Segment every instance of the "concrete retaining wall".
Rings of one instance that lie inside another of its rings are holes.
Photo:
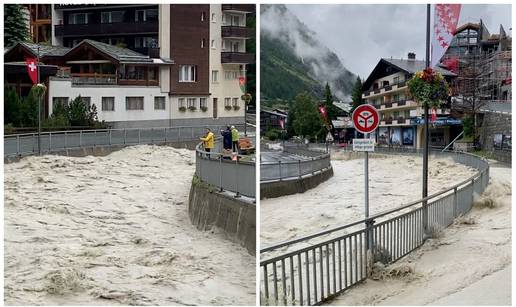
[[[69,156],[73,157],[96,156],[105,156],[113,152],[124,148],[130,146],[136,146],[139,144],[132,144],[130,145],[117,145],[105,146],[83,147],[56,150],[49,152],[44,152],[41,154],[48,155],[46,154]],[[194,151],[196,145],[200,142],[197,140],[192,141],[186,141],[174,142],[160,143],[155,145],[164,146],[169,146],[179,148],[186,148]],[[10,163],[19,161],[22,158],[26,156],[30,156],[30,154],[26,155],[18,156],[12,156],[4,157],[4,163]]]
[[[317,186],[321,183],[327,180],[333,176],[333,168],[331,167],[322,171],[310,176],[301,178],[301,179],[298,178],[290,180],[284,180],[275,182],[263,183],[260,184],[260,199],[269,198],[273,198],[293,194],[302,193]]]
[[[256,205],[250,201],[242,198],[237,198],[216,192],[213,187],[197,181],[195,176],[190,191],[188,210],[191,222],[200,230],[205,231],[217,227],[225,234],[228,239],[241,245],[246,248],[251,255],[255,255],[256,251]]]

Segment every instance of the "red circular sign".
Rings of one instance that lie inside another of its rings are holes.
[[[354,111],[352,115],[352,119],[356,130],[362,133],[370,133],[374,131],[378,127],[379,123],[379,116],[377,110],[373,106],[365,104],[366,105],[361,105],[357,107]]]

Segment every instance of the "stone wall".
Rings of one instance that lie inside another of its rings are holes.
[[[256,205],[248,199],[241,197],[237,198],[231,195],[216,192],[214,188],[204,183],[200,182],[194,177],[190,192],[188,209],[191,222],[201,231],[209,230],[215,227],[222,231],[225,236],[230,240],[237,243],[246,248],[251,255],[256,255]]]
[[[490,153],[491,157],[499,161],[510,164],[512,156],[511,154],[511,150],[505,149],[503,150],[494,148],[494,136],[497,134],[502,134],[508,136],[512,136],[512,119],[511,114],[499,113],[494,113],[490,112],[488,113],[484,113],[481,127],[479,129],[480,137],[480,141],[482,149]]]

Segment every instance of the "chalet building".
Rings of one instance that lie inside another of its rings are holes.
[[[422,146],[424,120],[423,115],[423,109],[412,98],[408,90],[407,81],[412,77],[414,73],[425,68],[425,61],[416,60],[414,53],[409,53],[407,59],[381,59],[363,84],[363,97],[367,103],[373,105],[378,109],[380,117],[380,124],[374,135],[379,146],[392,146],[421,148]],[[436,110],[437,120],[430,125],[430,146],[446,146],[456,136],[460,133],[462,121],[450,117],[450,106],[449,102]],[[449,81],[455,77],[454,73],[441,68],[435,68]]]
[[[245,76],[247,64],[254,63],[255,55],[246,52],[246,41],[255,35],[256,30],[246,27],[246,16],[254,13],[255,5],[237,4],[178,5],[164,4],[151,6],[139,5],[54,5],[52,17],[54,46],[19,43],[4,54],[6,65],[23,64],[27,55],[35,57],[38,46],[40,51],[40,61],[49,72],[45,75],[47,86],[46,115],[50,116],[55,104],[68,102],[80,95],[85,102],[96,106],[99,120],[103,120],[113,127],[152,127],[217,124],[238,124],[243,122],[245,105],[239,83],[239,77]],[[141,37],[146,26],[138,23],[154,23],[155,9],[157,10],[156,31],[147,33],[157,39],[143,51],[138,44],[124,46],[130,37]],[[7,81],[18,86],[20,92],[29,92],[31,84],[27,76],[13,76]],[[107,12],[124,11],[122,19],[114,18],[115,14]],[[111,36],[121,38],[125,43],[110,40]]]

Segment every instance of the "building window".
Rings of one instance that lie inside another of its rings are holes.
[[[203,11],[201,14],[201,21],[205,21],[206,19],[206,12]]]
[[[239,99],[237,98],[233,98],[233,104],[231,105],[236,106],[238,106],[239,102],[238,104]]]
[[[410,110],[405,110],[404,113],[404,118],[408,119],[409,117],[410,119]]]
[[[179,68],[179,82],[196,82],[197,78],[197,66],[195,65],[180,65]]]
[[[113,97],[102,97],[102,111],[114,111],[114,107],[115,98]]]
[[[199,99],[200,101],[200,108],[207,108],[207,98],[201,98]]]
[[[148,9],[144,10],[136,10],[135,13],[135,21],[138,22],[143,22],[158,21],[158,16],[159,14],[158,9]]]
[[[68,106],[69,100],[69,98],[67,97],[53,97],[52,100],[53,104],[53,108],[55,109],[57,105]]]
[[[144,110],[144,97],[126,97],[126,110]]]
[[[214,83],[218,82],[218,70],[212,70],[212,82],[216,82]]]
[[[211,48],[214,49],[216,48],[216,45],[215,40],[211,40]]]
[[[180,108],[184,108],[185,106],[185,98],[179,98],[178,101],[178,107]]]
[[[150,80],[154,81],[158,80],[158,68],[156,67],[149,67],[148,72],[148,80]]]
[[[231,107],[231,98],[225,98],[224,103],[225,107]]]
[[[144,80],[145,78],[145,67],[141,66],[136,66],[128,65],[126,66],[121,68],[120,72],[121,74],[121,79],[134,80]]]
[[[212,22],[216,22],[216,15],[217,14],[213,13],[211,15],[211,20]]]
[[[165,98],[164,96],[158,96],[154,97],[154,109],[157,110],[164,110],[166,109]]]
[[[187,107],[190,108],[195,108],[196,106],[196,100],[198,99],[194,98],[187,98]]]
[[[110,11],[106,12],[102,12],[101,15],[101,23],[116,23],[123,22],[124,12],[125,11]]]
[[[152,37],[135,37],[135,48],[144,48],[148,47],[153,48],[157,47],[158,45],[157,39],[156,39]]]
[[[393,96],[393,102],[397,102],[400,101],[399,95],[397,94]]]
[[[239,75],[239,72],[237,71],[225,71],[225,80],[231,80],[238,79]]]
[[[205,44],[205,39],[203,39],[205,38],[201,39],[201,48],[204,48]]]
[[[393,84],[395,84],[399,83],[399,76],[397,76],[393,78]]]
[[[70,14],[69,17],[69,24],[88,24],[89,16],[91,14],[85,13],[77,13],[73,14]]]

